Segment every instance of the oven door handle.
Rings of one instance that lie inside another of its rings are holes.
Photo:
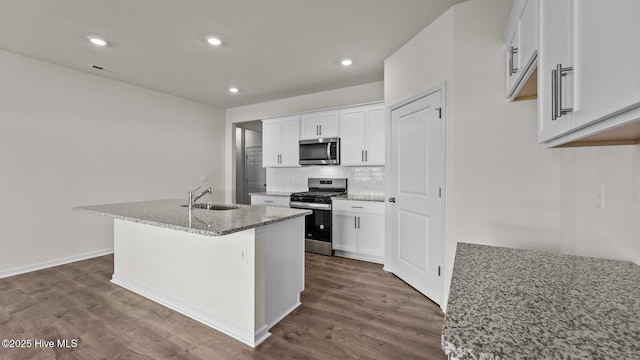
[[[316,210],[331,210],[331,204],[314,203],[298,202],[291,201],[290,203],[290,207],[293,208],[307,209]]]

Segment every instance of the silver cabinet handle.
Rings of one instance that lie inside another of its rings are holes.
[[[320,123],[319,128],[319,135],[322,135],[322,126]]]
[[[509,50],[509,76],[511,76],[517,72],[518,70],[518,68],[514,66],[514,54],[515,56],[518,52],[518,48],[511,46]]]
[[[364,150],[361,150],[361,161],[364,162]]]
[[[360,229],[360,218],[358,215],[357,220],[358,218],[357,224],[357,228]]]
[[[365,152],[365,162],[368,162],[368,150],[363,151]]]
[[[552,115],[551,120],[554,121],[557,119],[557,86],[558,82],[557,71],[555,69],[551,71],[552,82],[551,87],[551,94],[552,98],[551,105]]]
[[[319,135],[319,125],[316,125],[316,135]]]
[[[568,72],[572,71],[574,67],[567,67],[563,68],[561,64],[557,64],[557,85],[558,87],[556,92],[557,100],[556,108],[557,112],[557,117],[560,117],[568,113],[573,111],[573,108],[562,108],[562,77],[566,76]]]
[[[361,206],[351,206],[351,208],[363,209],[363,207]]]
[[[358,217],[354,216],[354,228],[357,228],[357,218]]]
[[[264,200],[265,203],[273,203],[273,201],[271,200]]]

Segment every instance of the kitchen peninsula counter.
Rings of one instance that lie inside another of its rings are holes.
[[[113,218],[209,236],[221,236],[248,229],[254,228],[311,214],[311,210],[292,209],[260,206],[238,205],[238,209],[228,210],[217,210],[193,209],[190,215],[187,208],[182,206],[187,201],[178,199],[169,199],[167,200],[159,200],[74,207],[74,210],[87,213],[106,216]]]
[[[444,352],[454,359],[640,359],[640,266],[629,262],[498,247],[458,243],[442,339]]]
[[[181,313],[253,347],[269,337],[269,329],[300,305],[300,292],[304,290],[304,216],[312,212],[308,210],[240,205],[235,209],[213,210],[183,207],[185,200],[160,200],[150,201],[75,207],[77,211],[114,218],[114,273],[111,281],[116,284]],[[220,208],[229,207],[221,204]]]

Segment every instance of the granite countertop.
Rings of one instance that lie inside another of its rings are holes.
[[[74,207],[75,211],[106,216],[114,218],[204,235],[211,236],[219,236],[254,228],[311,214],[311,210],[306,210],[261,206],[239,205],[239,209],[227,210],[215,210],[193,209],[191,215],[186,207],[180,207],[187,201],[176,199],[161,200],[125,203],[85,206]]]
[[[250,195],[271,196],[275,196],[288,197],[292,194],[291,192],[287,192],[271,191],[267,191],[265,192],[258,192],[248,194]]]
[[[442,339],[444,352],[457,360],[476,359],[640,359],[640,266],[628,262],[479,245],[458,243]]]
[[[332,197],[333,200],[345,200],[360,201],[383,202],[385,201],[385,195],[383,194],[346,194],[348,195],[344,195],[336,196]]]

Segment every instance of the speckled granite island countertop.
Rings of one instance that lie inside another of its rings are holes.
[[[458,243],[442,339],[444,352],[454,359],[462,360],[471,359],[640,359],[640,266],[627,262],[497,247]]]
[[[74,207],[75,211],[107,216],[112,218],[130,221],[204,235],[213,236],[221,236],[286,220],[311,214],[311,210],[304,210],[261,206],[239,205],[239,209],[227,210],[215,210],[193,209],[190,217],[187,207],[181,207],[187,201],[176,199],[161,200],[125,203],[85,206]]]

